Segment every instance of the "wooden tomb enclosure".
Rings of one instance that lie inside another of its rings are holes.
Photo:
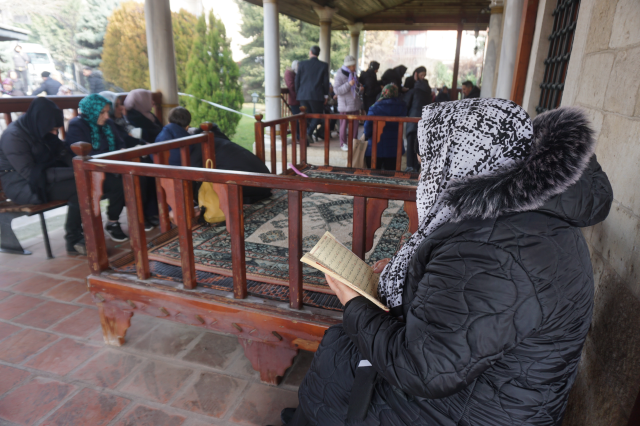
[[[341,322],[341,313],[303,305],[302,242],[302,192],[313,192],[353,196],[353,251],[362,258],[371,247],[375,230],[380,227],[382,214],[389,200],[402,200],[409,217],[409,231],[417,230],[416,187],[410,186],[298,177],[286,165],[293,162],[300,170],[307,166],[306,118],[363,120],[374,119],[375,140],[379,137],[386,122],[400,122],[398,137],[401,144],[403,123],[418,122],[418,118],[313,115],[304,113],[268,122],[257,114],[255,126],[256,155],[265,162],[264,129],[269,128],[271,151],[271,174],[245,173],[215,169],[215,141],[209,124],[202,124],[203,134],[90,157],[91,145],[84,142],[73,144],[74,165],[91,274],[88,278],[88,288],[99,309],[105,342],[112,345],[122,345],[133,313],[141,313],[236,335],[253,367],[260,372],[261,381],[276,384],[292,362],[299,349],[315,351],[327,328]],[[288,202],[289,304],[248,295],[247,282],[242,186],[265,187],[287,191]],[[194,218],[192,181],[211,182],[219,195],[231,241],[233,293],[197,286],[192,233]],[[136,270],[135,274],[118,272],[111,268],[107,255],[102,220],[95,198],[95,181],[105,172],[121,174],[123,178],[131,242]],[[143,208],[140,193],[139,176],[155,177],[162,232],[168,232],[172,226],[169,216],[169,205],[178,229],[182,283],[152,276],[144,228]],[[286,148],[281,153],[282,174],[277,175],[276,125],[284,136],[292,129],[291,140],[296,140],[297,123],[300,127],[301,145],[291,144],[292,159],[288,159]],[[190,168],[190,145],[201,144],[204,161],[213,160],[214,169]],[[180,148],[182,167],[167,166],[170,149]],[[352,162],[354,123],[349,121],[348,167]],[[330,165],[329,135],[325,134],[325,165]],[[139,158],[153,153],[154,164],[142,163]],[[399,155],[396,169],[401,168]],[[375,162],[376,148],[371,159]]]

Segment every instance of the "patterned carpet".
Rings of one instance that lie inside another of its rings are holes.
[[[245,206],[245,242],[248,288],[249,293],[279,300],[288,300],[288,200],[286,191],[274,190],[272,197],[255,204]],[[331,194],[303,193],[303,248],[305,252],[311,249],[325,232],[329,231],[348,247],[352,245],[353,197]],[[230,237],[224,226],[199,225],[193,229],[193,239],[198,285],[224,290],[232,289],[231,279],[232,267]],[[383,258],[392,257],[408,237],[408,218],[400,201],[390,201],[389,206],[383,214],[381,227],[376,233],[372,250],[366,254],[366,261],[371,264]],[[179,243],[176,228],[150,242],[149,258],[152,270],[156,276],[179,280],[181,276]],[[339,310],[342,306],[330,292],[322,273],[305,265],[303,271],[304,304]],[[311,177],[366,182],[408,185],[416,185],[416,180],[389,176],[354,175],[347,168],[345,172],[325,171],[321,168],[311,167],[303,172]],[[130,258],[117,261],[116,269],[129,272],[135,270]]]

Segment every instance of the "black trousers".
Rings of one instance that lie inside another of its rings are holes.
[[[320,114],[324,113],[324,101],[306,101],[300,100],[301,105],[305,107],[307,113]],[[313,134],[319,124],[321,123],[322,119],[310,119],[307,124],[307,134],[308,136]]]
[[[407,167],[412,167],[417,172],[420,168],[420,163],[418,160],[417,155],[419,151],[418,143],[417,132],[413,132],[407,135],[407,148],[406,152],[407,158]]]
[[[75,179],[70,179],[48,185],[47,190],[49,199],[53,201],[60,200],[65,200],[68,204],[68,211],[65,226],[65,238],[68,251],[72,249],[74,244],[80,241],[83,237],[82,225],[79,205]]]
[[[125,199],[122,178],[122,176],[118,174],[106,173],[105,179],[103,183],[103,197],[109,200],[109,205],[107,209],[107,216],[110,221],[118,221],[123,209],[125,205]]]
[[[380,169],[392,171],[395,171],[396,165],[396,157],[377,157],[375,169]],[[368,156],[365,156],[365,160],[367,168],[371,168],[371,161],[372,157]]]

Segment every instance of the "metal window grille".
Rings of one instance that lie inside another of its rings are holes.
[[[541,92],[539,105],[536,109],[537,114],[559,107],[562,99],[568,65],[572,48],[580,4],[580,0],[558,0],[556,9],[553,12],[554,21],[553,30],[549,37],[550,43],[548,56],[544,63],[545,65],[544,81],[540,84]]]

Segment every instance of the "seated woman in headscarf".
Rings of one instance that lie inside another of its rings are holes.
[[[219,128],[216,124],[213,124],[213,130],[215,145],[216,169],[250,172],[255,173],[269,173],[269,170],[263,162],[251,152],[230,140]],[[170,123],[164,127],[155,142],[163,142],[184,137],[191,136],[188,131],[191,120],[191,114],[186,108],[178,107],[171,110],[169,117]],[[251,204],[270,196],[272,191],[268,188],[251,187],[245,186],[243,190],[243,203]],[[191,145],[191,153],[190,158],[192,167],[203,167],[203,158],[200,144]],[[170,151],[169,165],[181,166],[180,149],[174,149]],[[198,128],[194,134],[203,132]]]
[[[103,91],[98,94],[102,96],[111,102],[111,107],[109,112],[109,116],[115,125],[115,127],[121,139],[124,141],[127,148],[131,148],[141,144],[142,131],[129,123],[125,116],[125,108],[123,104],[121,95],[110,91]]]
[[[66,140],[68,146],[78,141],[90,142],[92,146],[91,155],[104,153],[126,148],[125,142],[121,139],[114,123],[109,117],[111,102],[98,94],[92,94],[87,96],[79,103],[80,115],[69,122]],[[107,234],[113,241],[120,242],[128,240],[127,236],[122,230],[119,219],[125,205],[124,189],[121,174],[105,173],[105,179],[103,183],[103,196],[109,200],[107,211],[108,222],[105,227]],[[145,230],[153,229],[152,225],[145,223]],[[141,179],[141,193],[146,193]]]
[[[135,127],[142,129],[141,139],[150,143],[154,142],[159,134],[162,130],[162,125],[160,121],[151,111],[154,105],[152,94],[149,90],[141,89],[136,89],[129,92],[124,101],[124,105],[126,112],[126,118],[129,123]]]
[[[387,122],[385,125],[377,146],[377,163],[374,169],[395,170],[396,166],[398,127],[398,122]],[[383,90],[380,98],[369,109],[368,116],[386,116],[405,117],[407,114],[407,105],[402,99],[398,97],[398,87],[393,84],[388,84]],[[373,121],[365,121],[364,128],[365,137],[368,141],[368,145],[365,155],[365,160],[368,168],[371,168],[372,145],[373,133]],[[404,145],[401,152],[404,153]]]
[[[327,330],[299,390],[299,409],[283,411],[287,426],[312,425],[429,425],[560,425],[592,318],[594,283],[589,249],[580,229],[604,221],[614,200],[611,185],[594,156],[595,142],[588,118],[578,109],[560,108],[537,116],[533,122],[522,108],[511,101],[499,99],[472,99],[426,106],[418,131],[422,171],[417,190],[419,228],[391,260],[385,259],[373,266],[379,276],[378,297],[390,310],[389,314],[342,284],[326,277],[344,307],[343,323]]]
[[[19,204],[40,204],[57,200],[68,201],[68,210],[65,225],[66,252],[73,255],[86,254],[79,206],[73,169],[71,163],[71,156],[65,148],[64,144],[57,136],[58,130],[64,124],[62,111],[51,100],[41,97],[33,100],[26,113],[9,125],[0,138],[0,180],[6,197]]]

